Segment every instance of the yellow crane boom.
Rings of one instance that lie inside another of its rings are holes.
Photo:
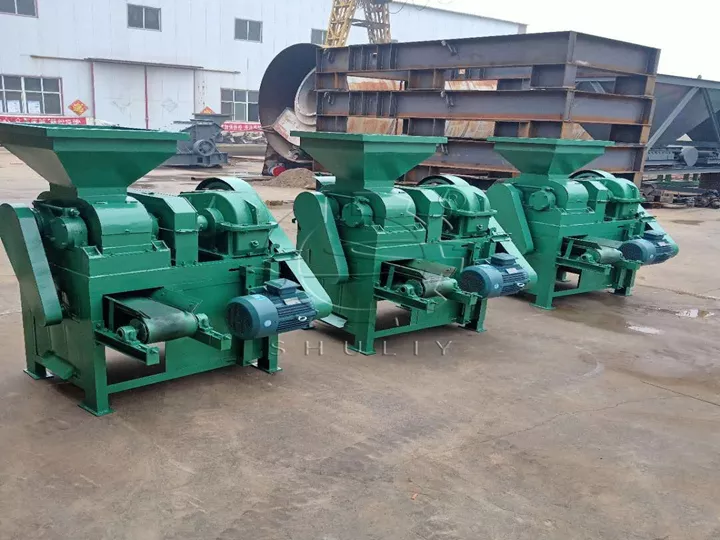
[[[369,43],[391,43],[389,0],[333,0],[333,4],[325,43],[325,47],[341,47],[347,44],[349,33],[352,26],[357,26],[367,28]],[[362,7],[364,14],[364,19],[355,18],[358,7]]]

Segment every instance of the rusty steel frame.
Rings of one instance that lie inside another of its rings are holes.
[[[374,45],[358,45],[316,51],[316,86],[318,98],[318,130],[347,132],[348,117],[402,119],[404,133],[412,135],[444,135],[446,120],[495,121],[495,135],[516,136],[569,137],[575,125],[598,126],[604,137],[616,142],[616,147],[592,164],[640,181],[653,112],[653,97],[659,54],[657,49],[575,32],[544,33]],[[452,169],[478,173],[509,172],[514,170],[490,150],[490,145],[481,140],[452,138],[441,152],[423,164],[435,171]],[[348,76],[404,80],[402,91],[349,91]],[[450,90],[447,83],[460,80],[497,80],[497,90]],[[582,91],[577,86],[581,80],[609,77],[614,82],[604,94]]]

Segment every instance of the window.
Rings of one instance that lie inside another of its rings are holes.
[[[259,122],[258,99],[258,92],[254,91],[227,89],[221,89],[221,113],[231,115],[233,121]]]
[[[318,45],[324,45],[326,41],[327,35],[327,31],[319,29],[311,29],[311,43]]]
[[[0,80],[0,113],[17,114],[35,114],[58,115],[62,114],[62,104],[60,79],[55,78],[28,77],[9,75],[1,75]]]
[[[258,42],[262,42],[262,22],[242,19],[235,19],[235,39],[240,40]]]
[[[161,9],[144,6],[128,4],[128,27],[133,28],[156,30],[160,30],[161,26],[160,22],[161,16]]]
[[[0,0],[0,13],[31,16],[37,17],[36,0]]]

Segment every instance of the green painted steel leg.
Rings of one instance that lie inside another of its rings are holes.
[[[346,347],[350,350],[358,352],[364,355],[373,355],[376,353],[374,345],[375,338],[374,317],[373,318],[373,324],[363,324],[360,331],[353,333],[354,339],[353,344]]]
[[[100,345],[95,344],[88,360],[86,369],[82,370],[80,386],[84,389],[85,393],[84,399],[79,405],[80,407],[96,416],[103,416],[115,412],[110,408],[109,401],[109,395],[107,381],[107,367],[104,347]]]
[[[277,336],[265,340],[266,344],[264,348],[265,351],[263,355],[253,366],[261,370],[271,374],[282,371],[282,369],[278,364],[279,349]]]
[[[535,295],[535,300],[532,305],[547,310],[552,310],[555,308],[552,306],[554,295],[556,279],[556,272],[547,272],[540,275],[535,289],[537,292]]]
[[[620,296],[625,296],[627,297],[632,295],[632,288],[630,287],[620,287],[622,288],[618,288],[613,291],[614,294]]]
[[[617,282],[617,286],[614,291],[614,294],[621,296],[632,296],[632,289],[634,285],[636,273],[636,270],[630,269],[623,269],[618,277]]]
[[[484,326],[483,325],[487,308],[487,300],[480,299],[472,308],[472,318],[464,326],[464,328],[480,333],[485,332]]]
[[[36,380],[51,378],[46,369],[38,360],[37,352],[38,340],[36,333],[36,325],[35,320],[30,310],[26,305],[24,300],[21,299],[23,312],[22,314],[24,339],[26,359],[26,368],[24,372],[31,377]]]
[[[49,375],[45,367],[41,364],[29,358],[27,360],[27,368],[23,371],[31,377],[36,380],[44,379],[48,378],[52,378],[52,375]]]
[[[114,411],[109,405],[109,394],[106,392],[98,392],[96,388],[94,391],[86,392],[84,400],[77,405],[83,409],[98,417],[107,415],[113,413]]]

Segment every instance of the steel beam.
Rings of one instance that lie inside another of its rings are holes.
[[[691,78],[675,76],[663,74],[657,74],[657,83],[668,84],[675,86],[683,86],[705,88],[713,90],[720,90],[720,81],[715,81],[698,78]]]
[[[641,125],[649,124],[652,110],[652,98],[611,94],[597,94],[593,92],[581,92],[565,89],[551,90],[483,91],[388,91],[326,92],[318,96],[318,116],[355,116],[397,118],[508,121],[514,122],[549,121],[588,123]]]
[[[550,32],[544,33],[441,40],[404,43],[390,43],[382,45],[355,45],[348,47],[324,49],[319,51],[317,69],[319,73],[345,72],[350,73],[381,71],[402,71],[416,69],[434,69],[473,68],[503,66],[527,66],[543,64],[573,64],[586,67],[594,67],[619,73],[631,73],[651,75],[657,73],[658,49],[572,32]]]
[[[340,72],[316,73],[316,90],[330,90],[342,88],[347,88],[345,82],[348,76],[367,78],[407,81],[414,79],[432,79],[435,73],[443,73],[446,80],[466,80],[470,81],[485,80],[525,80],[529,83],[533,76],[533,66],[513,66],[507,67],[465,68],[460,67],[444,69],[417,69],[401,71],[386,71],[354,72],[350,73]],[[597,69],[593,70],[565,64],[544,64],[534,68],[545,68],[546,72],[552,70],[559,71],[559,68],[571,67],[576,68],[577,76],[572,86],[577,86],[577,82],[615,82],[616,76],[608,76],[607,72]],[[545,77],[541,78],[536,78],[534,87],[563,87],[563,83]],[[646,80],[655,77],[651,75],[632,75],[619,78]],[[641,90],[633,93],[640,95],[653,93]],[[633,92],[617,91],[615,93],[631,94]]]
[[[593,67],[618,73],[655,75],[660,50],[574,32],[552,32],[532,34],[513,35],[374,45],[358,45],[320,50],[318,54],[317,73],[356,73],[386,71],[404,71],[418,69],[441,69],[525,66],[548,64],[570,64],[586,67]]]
[[[447,144],[441,146],[441,150],[422,164],[426,166],[459,169],[476,172],[514,172],[516,169],[495,152],[493,143],[481,140],[457,139],[450,139]],[[619,145],[608,147],[605,153],[584,168],[596,168],[616,173],[627,173],[639,171],[644,152],[644,146],[639,145]]]

